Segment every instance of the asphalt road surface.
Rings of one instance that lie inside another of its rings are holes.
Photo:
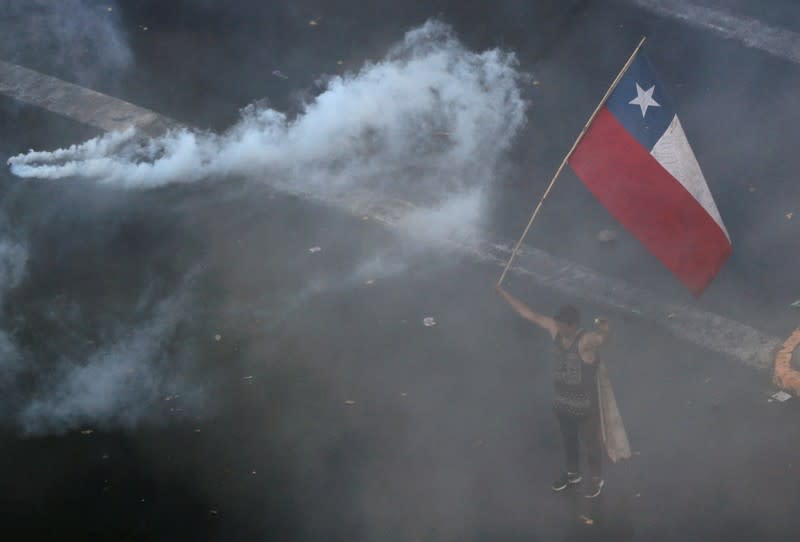
[[[682,540],[788,540],[797,532],[798,401],[774,402],[770,376],[680,342],[634,317],[561,296],[514,276],[507,288],[546,313],[572,301],[587,319],[605,313],[615,333],[604,354],[634,451],[632,460],[608,467],[603,498],[590,506],[575,495],[553,495],[548,487],[560,468],[560,442],[550,406],[549,344],[545,335],[514,316],[490,291],[500,270],[439,247],[422,247],[381,225],[271,191],[257,180],[223,179],[146,191],[125,191],[84,181],[19,181],[6,170],[0,176],[0,218],[4,243],[23,242],[27,252],[24,274],[4,266],[0,350],[5,355],[0,440],[0,530],[7,540]],[[742,40],[625,2],[605,2],[255,3],[224,9],[209,2],[128,2],[113,4],[111,14],[128,42],[132,59],[89,70],[50,49],[5,46],[3,58],[121,98],[193,125],[220,131],[235,121],[241,107],[266,96],[276,108],[290,111],[319,76],[378,59],[408,29],[434,15],[450,23],[469,48],[500,46],[513,50],[537,84],[526,89],[529,123],[510,154],[506,180],[494,189],[491,233],[514,238],[575,135],[641,34],[649,37],[648,53],[666,82],[734,242],[734,255],[705,296],[695,301],[624,231],[613,248],[596,242],[596,231],[616,226],[571,174],[561,180],[528,241],[535,246],[654,291],[784,337],[797,323],[789,304],[798,294],[796,239],[800,190],[794,182],[798,65]],[[0,156],[69,145],[96,135],[93,129],[2,98]],[[800,33],[800,9],[791,2],[706,2],[702,5]],[[6,18],[3,27],[29,25],[26,18]],[[40,391],[66,373],[49,398]]]

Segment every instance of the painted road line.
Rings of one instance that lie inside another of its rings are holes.
[[[538,249],[522,246],[511,272],[530,277],[539,284],[561,292],[651,321],[676,337],[753,367],[766,368],[771,366],[774,353],[782,341],[778,338],[767,335],[745,324],[691,307],[677,305],[656,295],[614,278],[603,276],[588,268],[556,257]],[[175,121],[118,99],[2,62],[0,66],[0,93],[104,130],[126,128],[132,124],[143,128],[150,135],[178,125]],[[359,190],[333,194],[295,194],[359,217],[368,216],[394,228],[403,229],[405,218],[417,208],[409,202],[370,191]],[[511,252],[510,243],[473,242],[442,239],[441,241],[478,261],[504,266]],[[37,82],[46,84],[47,88],[40,91],[34,88]]]
[[[149,135],[155,135],[164,131],[168,128],[178,126],[177,122],[151,111],[95,91],[13,64],[0,60],[0,93],[19,101],[39,107],[103,131],[121,130],[132,126]]]
[[[684,0],[630,0],[634,4],[655,14],[680,20],[688,25],[711,31],[724,37],[737,40],[748,47],[757,49],[791,62],[800,64],[800,34],[792,31],[768,25],[756,19],[741,15],[735,15],[722,10],[708,7]]]
[[[783,344],[781,339],[762,332],[750,326],[710,312],[669,301],[658,295],[615,278],[601,275],[589,268],[552,255],[539,249],[523,245],[519,251],[511,271],[531,278],[540,285],[589,302],[599,304],[653,323],[678,338],[755,368],[768,369],[773,365],[774,352]],[[403,228],[403,218],[416,208],[411,203],[401,200],[392,200],[381,194],[361,190],[334,196],[304,195],[322,204],[332,205],[357,216],[368,216],[394,228]],[[513,248],[512,243],[467,242],[442,239],[441,241],[480,261],[504,267]]]

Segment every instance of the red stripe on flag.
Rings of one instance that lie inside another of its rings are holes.
[[[731,253],[731,245],[724,232],[697,200],[634,139],[607,108],[603,106],[570,158],[569,163],[580,179],[614,217],[642,243],[696,295],[700,294],[713,279]]]

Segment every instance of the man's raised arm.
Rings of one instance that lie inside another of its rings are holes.
[[[546,330],[554,337],[557,335],[557,327],[554,319],[538,313],[534,311],[524,303],[517,299],[507,292],[500,286],[496,286],[494,290],[510,304],[510,305],[520,316]]]

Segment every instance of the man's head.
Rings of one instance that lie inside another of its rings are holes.
[[[558,330],[559,335],[566,337],[571,337],[577,332],[580,321],[580,315],[576,308],[570,305],[566,305],[561,307],[557,312],[554,317]]]

